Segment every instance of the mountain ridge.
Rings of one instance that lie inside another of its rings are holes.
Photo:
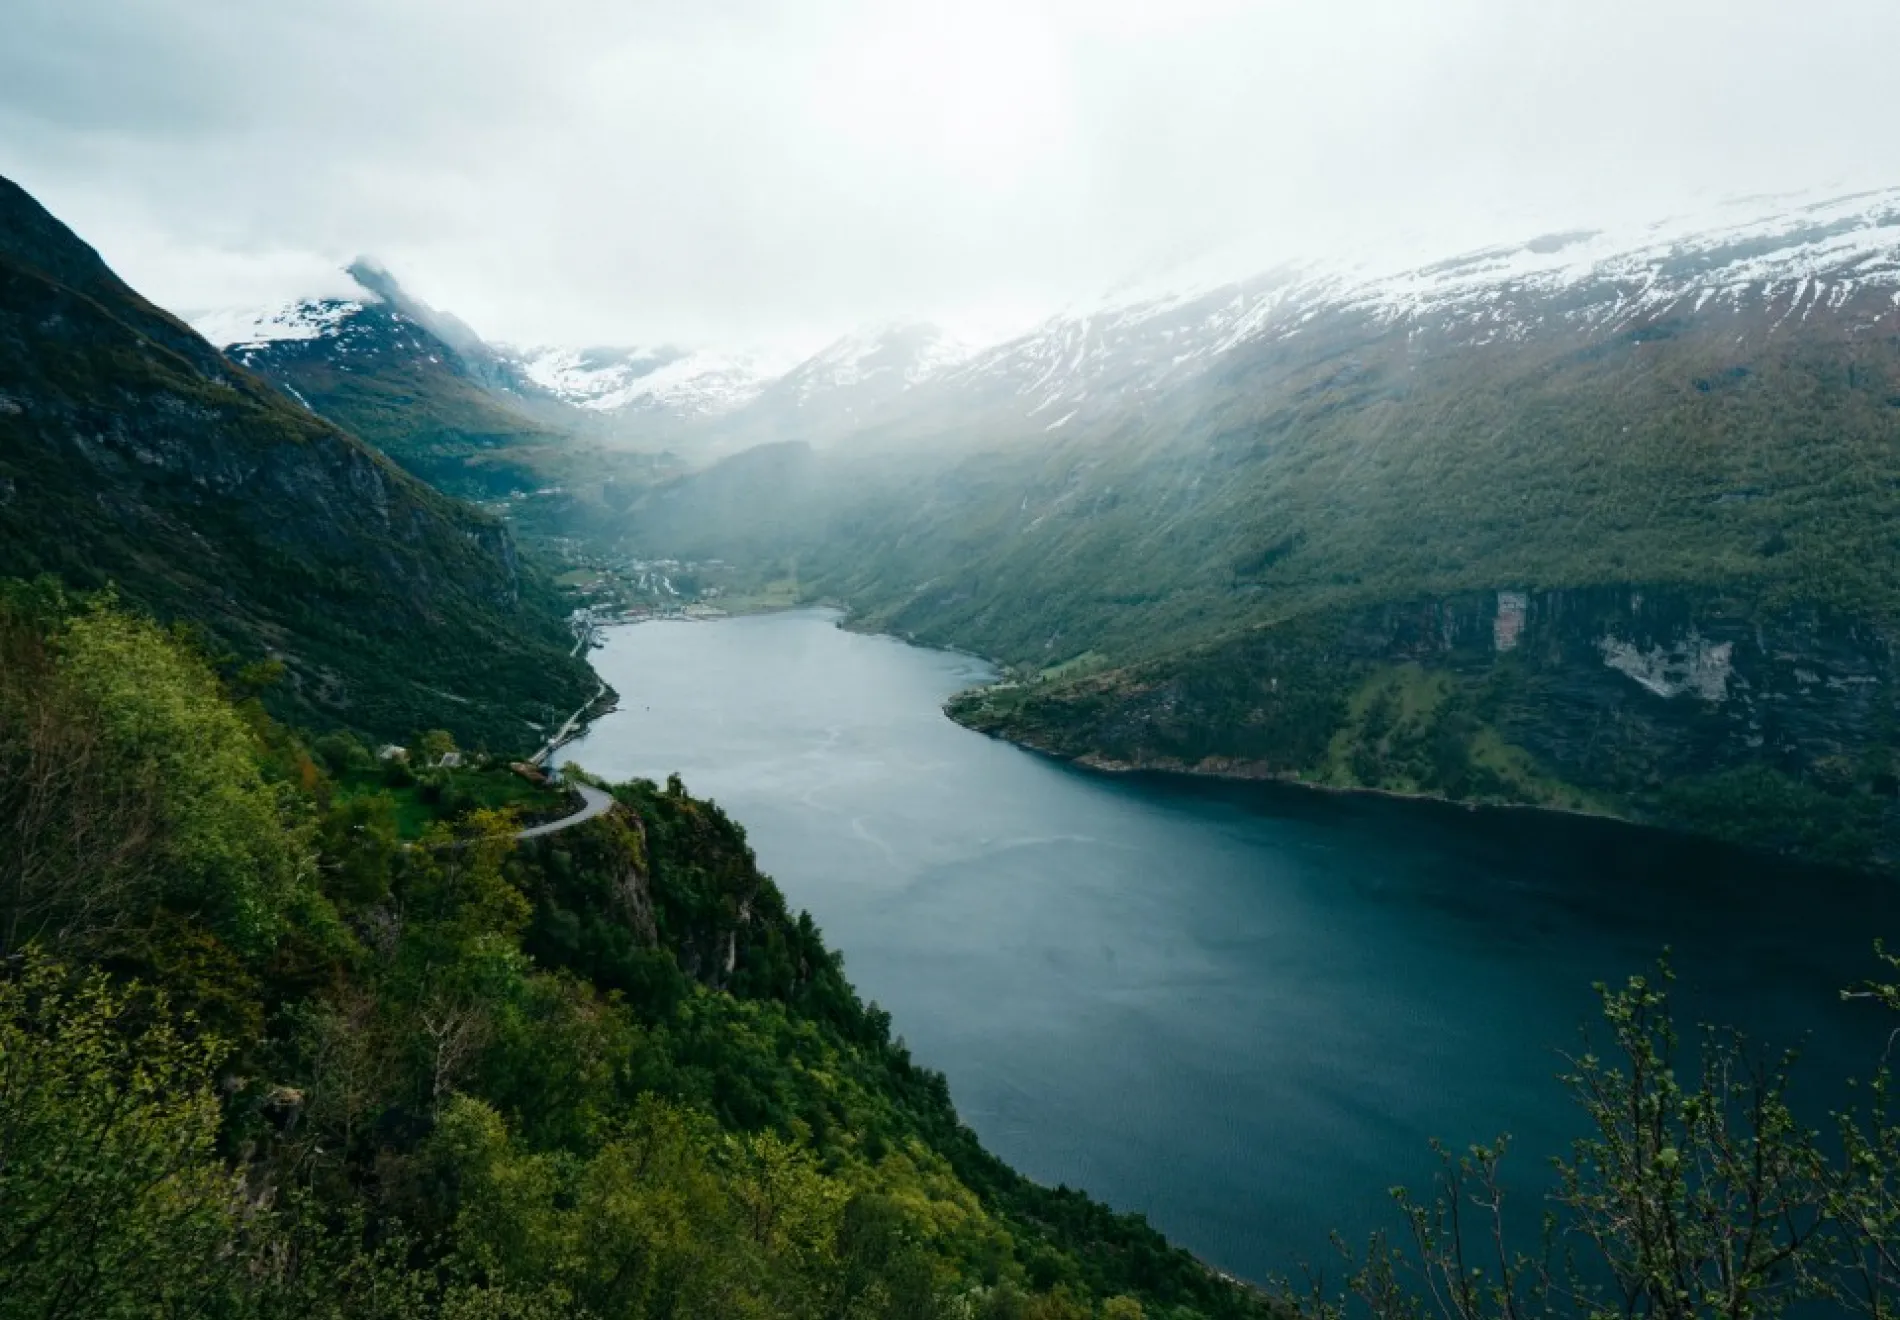
[[[1614,232],[1576,229],[1396,268],[1283,267],[1238,283],[1133,290],[922,374],[869,371],[877,346],[834,344],[808,374],[826,385],[801,399],[798,371],[761,391],[763,424],[725,432],[737,453],[675,478],[648,469],[590,506],[581,467],[552,524],[640,556],[724,560],[854,607],[861,625],[995,656],[1022,682],[952,706],[966,723],[1101,763],[1265,772],[1333,785],[1574,803],[1812,854],[1806,819],[1834,819],[1855,864],[1900,858],[1900,814],[1884,795],[1892,708],[1893,654],[1900,568],[1888,528],[1900,520],[1900,189],[1732,213],[1711,229],[1684,222]],[[1715,722],[1686,714],[1704,687],[1645,683],[1713,637],[1731,653]],[[1291,663],[1312,679],[1299,758],[1265,755],[1257,730],[1281,727],[1273,667]],[[1423,665],[1438,695],[1397,752],[1383,717],[1365,722],[1406,665]],[[1543,657],[1500,646],[1483,655],[1396,618],[1461,617],[1464,637],[1496,635],[1521,597],[1514,627]],[[1609,762],[1568,734],[1561,702],[1577,703],[1628,744]],[[1629,602],[1672,600],[1663,628]],[[1661,785],[1686,775],[1703,783],[1686,797]]]
[[[1900,812],[1889,795],[1900,592],[1900,211],[1890,192],[1799,215],[1769,231],[1653,245],[1640,276],[1556,242],[1528,255],[1559,273],[1529,278],[1496,253],[1333,302],[1284,277],[1247,300],[1229,290],[1106,318],[1061,320],[976,358],[908,399],[911,411],[823,453],[742,454],[633,503],[625,528],[638,552],[745,562],[856,608],[858,625],[985,653],[1011,667],[1016,684],[954,704],[959,719],[1061,754],[1117,764],[1267,773],[1319,783],[1529,802],[1595,801],[1603,810],[1812,854],[1811,819],[1835,821],[1840,860],[1887,866],[1900,855]],[[1642,683],[1699,653],[1697,638],[1729,649],[1718,701],[1695,685]],[[1270,753],[1276,728],[1299,755]]]
[[[677,449],[704,460],[761,443],[793,439],[824,443],[848,432],[908,390],[954,367],[973,351],[926,322],[892,322],[859,328],[804,354],[678,346],[521,347],[484,340],[466,324],[407,295],[392,275],[364,259],[346,269],[363,296],[301,299],[264,313],[224,311],[199,315],[196,324],[237,362],[261,371],[299,399],[326,398],[317,408],[370,433],[402,462],[419,456],[411,439],[360,418],[361,401],[333,383],[338,370],[365,376],[364,348],[373,341],[393,350],[382,370],[413,378],[426,364],[479,385],[493,414],[545,433],[523,432],[516,443],[535,446],[566,433],[590,444],[651,450]],[[445,393],[456,386],[410,389],[417,396]],[[509,434],[509,424],[489,424],[487,434]],[[479,448],[478,427],[461,448]],[[421,470],[433,480],[444,475],[439,470]]]
[[[584,668],[567,658],[561,608],[539,571],[522,561],[507,528],[420,484],[344,431],[300,408],[124,285],[95,253],[14,183],[0,179],[0,551],[13,574],[49,573],[88,590],[109,585],[164,618],[194,621],[247,660],[276,659],[286,675],[266,701],[308,722],[345,725],[389,737],[436,724],[468,737],[527,746],[544,711],[585,699]],[[427,655],[436,681],[427,687],[404,680],[388,664],[398,654]]]

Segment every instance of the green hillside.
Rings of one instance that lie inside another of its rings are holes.
[[[309,409],[365,440],[410,472],[449,494],[480,499],[546,484],[533,462],[558,451],[567,439],[561,427],[531,415],[531,405],[482,375],[482,362],[438,334],[432,309],[411,303],[391,279],[359,264],[355,269],[378,285],[325,336],[234,346],[228,356],[284,389]],[[483,351],[477,340],[468,352]]]
[[[565,715],[595,690],[584,664],[568,655],[571,644],[553,588],[531,563],[522,561],[506,528],[414,480],[351,436],[297,406],[124,286],[94,253],[13,184],[0,180],[0,571],[22,577],[49,573],[75,588],[115,587],[164,618],[199,627],[236,667],[271,660],[284,667],[267,700],[281,716],[399,738],[420,727],[443,727],[498,748],[531,746],[537,725]]]
[[[1604,336],[1559,324],[1500,345],[1476,346],[1342,314],[1244,352],[1203,378],[1050,438],[998,437],[850,449],[757,451],[660,490],[636,506],[626,526],[648,552],[734,559],[856,607],[856,625],[983,652],[1004,661],[1022,686],[952,707],[977,726],[1096,762],[1257,774],[1493,800],[1581,805],[1811,853],[1814,831],[1800,825],[1824,798],[1845,825],[1825,855],[1862,864],[1900,858],[1892,788],[1892,631],[1900,615],[1900,344],[1886,292],[1876,290],[1790,321],[1783,301],[1656,316]],[[1398,769],[1381,731],[1363,756],[1353,714],[1408,663],[1445,673],[1457,718],[1418,733],[1443,745],[1443,773]],[[1272,744],[1287,664],[1324,679],[1310,737]],[[1689,665],[1698,647],[1723,659],[1719,683],[1651,675]]]
[[[618,810],[566,832],[516,845],[508,815],[443,797],[418,846],[400,837],[395,782],[376,792],[368,753],[344,737],[305,743],[250,702],[233,705],[203,661],[151,623],[98,603],[67,609],[12,585],[0,609],[0,851],[18,867],[0,874],[0,1260],[6,1315],[301,1317],[631,1317],[1066,1320],[1267,1316],[1265,1302],[1079,1193],[1031,1185],[982,1150],[951,1109],[945,1080],[913,1063],[884,1012],[859,1000],[815,926],[759,871],[740,827],[675,783],[617,785]]]

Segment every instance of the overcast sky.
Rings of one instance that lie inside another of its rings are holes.
[[[824,0],[776,4],[732,0],[5,0],[0,51],[0,170],[41,197],[150,297],[177,310],[272,304],[334,284],[328,272],[358,253],[375,254],[419,293],[493,337],[531,343],[806,341],[863,322],[916,315],[974,331],[1006,325],[1214,248],[1316,256],[1403,241],[1454,250],[1552,227],[1661,215],[1725,194],[1900,184],[1893,64],[1900,26],[1896,0],[1164,0]]]

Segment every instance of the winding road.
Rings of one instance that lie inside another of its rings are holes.
[[[518,841],[540,837],[567,829],[598,817],[613,809],[616,800],[608,793],[589,784],[573,783],[573,787],[583,799],[583,806],[573,814],[520,830],[514,836]]]
[[[593,697],[570,715],[543,747],[531,757],[529,764],[540,766],[572,733],[585,714],[607,691],[607,684],[601,681]]]

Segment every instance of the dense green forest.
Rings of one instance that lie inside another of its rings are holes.
[[[1080,1193],[1031,1185],[987,1154],[955,1117],[943,1078],[914,1065],[883,1011],[859,1001],[817,929],[757,869],[740,827],[675,782],[616,785],[617,812],[564,833],[517,845],[511,819],[421,767],[380,769],[347,733],[308,742],[220,678],[186,639],[102,598],[79,600],[44,582],[9,586],[0,619],[0,1026],[0,1314],[27,1316],[1240,1316],[1266,1313],[1263,1301]],[[433,801],[436,817],[414,842],[402,838],[401,806]]]
[[[675,780],[616,785],[614,813],[530,843],[514,839],[514,807],[545,808],[532,791],[479,791],[486,770],[379,764],[346,732],[307,741],[219,677],[187,639],[103,598],[79,599],[45,580],[0,591],[0,1086],[0,1315],[27,1317],[796,1317],[1051,1320],[1219,1317],[1777,1316],[1797,1304],[1889,1316],[1900,1277],[1900,1139],[1884,1065],[1827,1141],[1801,1124],[1786,1098],[1791,1064],[1714,1033],[1685,1046],[1669,1016],[1669,969],[1605,990],[1602,1044],[1572,1056],[1568,1081],[1590,1132],[1554,1170],[1541,1246],[1503,1206],[1502,1144],[1447,1157],[1436,1189],[1399,1198],[1399,1224],[1329,1270],[1257,1291],[1227,1279],[1079,1192],[1032,1185],[987,1154],[955,1117],[944,1078],[914,1064],[886,1013],[859,1000],[818,931],[758,870],[740,827]],[[1900,988],[1855,987],[1871,1010],[1900,1008]]]

